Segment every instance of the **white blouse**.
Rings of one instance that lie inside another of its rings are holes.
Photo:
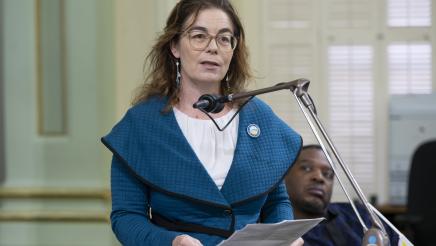
[[[174,107],[173,106],[174,113],[179,126],[188,142],[198,158],[204,167],[219,189],[221,189],[223,185],[232,163],[237,141],[239,117],[239,115],[236,116],[227,128],[223,131],[219,131],[210,119],[198,119],[190,117]],[[215,119],[220,128],[224,127],[231,118],[237,111],[233,109],[225,115]]]

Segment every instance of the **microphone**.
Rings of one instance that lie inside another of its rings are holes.
[[[279,90],[285,89],[289,89],[292,91],[297,90],[297,92],[307,90],[310,81],[306,79],[301,78],[293,81],[279,83],[273,86],[265,88],[247,92],[242,92],[234,94],[224,95],[226,96],[220,96],[209,94],[205,94],[200,97],[197,102],[193,104],[193,108],[202,109],[207,112],[218,113],[223,110],[225,103],[234,101],[235,100],[243,98],[250,97]],[[296,94],[301,94],[300,92]]]
[[[199,98],[197,102],[193,104],[193,107],[198,109],[202,109],[207,112],[210,113],[218,113],[222,111],[224,107],[226,101],[224,97],[222,97],[210,94],[204,94]]]
[[[193,104],[193,108],[199,108],[203,109],[208,107],[210,103],[210,101],[206,100],[198,100],[197,102]]]

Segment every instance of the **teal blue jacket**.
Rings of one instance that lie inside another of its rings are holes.
[[[198,239],[205,245],[215,245],[222,241],[226,236],[195,231],[197,227],[212,228],[217,230],[231,233],[251,223],[272,223],[293,218],[292,210],[283,181],[285,175],[296,159],[302,144],[301,137],[276,116],[268,106],[260,100],[255,98],[240,111],[237,143],[232,164],[221,191],[216,185],[196,156],[179,127],[173,112],[161,113],[168,100],[160,98],[153,98],[131,108],[122,119],[102,141],[113,153],[111,177],[112,207],[111,220],[114,233],[123,245],[170,245],[177,235],[188,234]],[[260,130],[260,136],[254,137],[249,135],[246,127],[255,123]],[[158,215],[171,224],[155,221]]]

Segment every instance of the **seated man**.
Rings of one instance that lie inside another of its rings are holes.
[[[324,245],[339,246],[343,245],[352,246],[360,246],[363,236],[363,229],[358,219],[349,203],[330,203],[334,178],[334,173],[323,152],[319,145],[304,146],[296,162],[292,167],[285,178],[288,193],[291,200],[294,211],[294,217],[297,219],[305,219],[321,217],[327,218],[304,235],[303,238],[306,245]],[[386,224],[384,224],[389,236],[391,245],[398,245],[398,235],[391,230]],[[362,218],[367,226],[371,225],[369,214],[364,210],[363,206],[357,206]]]

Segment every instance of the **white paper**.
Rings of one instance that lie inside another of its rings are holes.
[[[228,239],[221,242],[218,246],[288,246],[324,219],[325,218],[317,218],[315,219],[287,220],[273,224],[250,224],[232,234]]]

